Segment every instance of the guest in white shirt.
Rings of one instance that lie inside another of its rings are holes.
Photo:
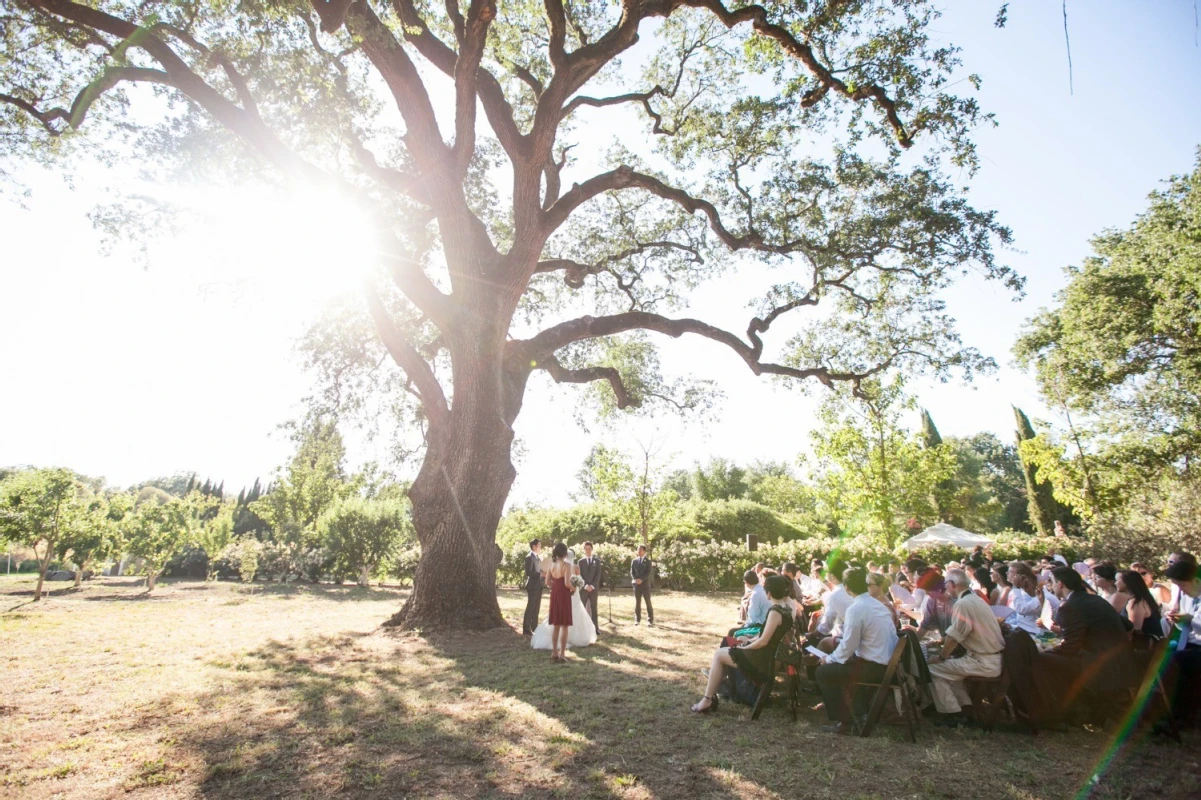
[[[1173,666],[1169,676],[1169,683],[1173,688],[1173,712],[1179,721],[1188,724],[1201,708],[1201,579],[1195,559],[1180,558],[1168,568],[1165,575],[1178,589],[1175,605],[1166,616],[1171,624],[1181,629],[1180,637],[1172,657]]]
[[[845,593],[853,599],[843,619],[843,635],[836,649],[822,660],[815,673],[815,678],[821,692],[828,718],[833,722],[825,728],[838,734],[850,734],[854,725],[851,709],[847,709],[843,696],[844,688],[857,681],[881,681],[898,642],[894,620],[885,605],[869,595],[865,569],[853,568],[845,572],[842,585]],[[866,714],[866,694],[861,687],[853,687],[854,721],[861,721]]]
[[[1014,562],[1008,566],[1007,576],[1011,587],[1006,605],[1013,611],[1004,621],[1011,629],[1024,631],[1032,636],[1040,633],[1038,621],[1042,608],[1042,602],[1038,597],[1037,579],[1029,565],[1024,562]]]
[[[822,613],[816,624],[816,632],[822,636],[818,648],[826,652],[833,652],[843,631],[843,622],[844,616],[854,598],[845,591],[841,577],[847,566],[842,560],[835,558],[828,562],[826,577],[831,588],[823,598],[823,608]]]
[[[744,580],[750,592],[750,597],[747,608],[746,625],[752,625],[761,626],[765,623],[768,611],[772,604],[768,598],[759,576],[754,571],[747,571],[744,576]]]

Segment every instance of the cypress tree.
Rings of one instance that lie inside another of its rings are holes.
[[[933,421],[931,416],[926,409],[921,409],[922,438],[923,442],[926,448],[931,449],[941,445],[943,441],[939,432]]]
[[[1039,480],[1035,465],[1028,463],[1025,457],[1020,457],[1025,478],[1028,506],[1028,513],[1031,522],[1040,535],[1049,535],[1053,533],[1058,505],[1053,495],[1052,487],[1049,482]],[[1027,415],[1019,408],[1014,406],[1017,429],[1016,437],[1020,455],[1020,446],[1023,441],[1034,439],[1037,435]]]

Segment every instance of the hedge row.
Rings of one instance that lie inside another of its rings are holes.
[[[756,552],[748,552],[744,545],[730,542],[674,542],[650,553],[656,565],[657,587],[697,591],[735,590],[742,587],[742,574],[760,560],[777,568],[789,560],[806,569],[813,558],[826,559],[836,552],[846,560],[861,563],[899,563],[907,554],[901,551],[890,551],[868,537],[836,539],[823,537],[789,541],[774,545],[760,546]],[[1035,560],[1044,555],[1061,554],[1071,562],[1093,555],[1096,544],[1087,540],[1032,536],[1024,533],[1004,532],[994,537],[993,557],[1000,560]],[[629,585],[628,572],[636,550],[630,546],[602,543],[596,546],[596,553],[602,560],[607,578],[616,587]],[[528,552],[526,544],[513,544],[505,550],[498,574],[501,585],[519,586],[522,582],[524,559]],[[932,563],[942,563],[963,557],[964,551],[954,546],[922,549],[922,556]]]

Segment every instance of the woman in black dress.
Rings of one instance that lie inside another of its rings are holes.
[[[1164,636],[1159,606],[1139,573],[1132,570],[1125,570],[1116,575],[1116,589],[1130,597],[1125,607],[1125,615],[1135,630],[1144,636],[1159,639]]]
[[[728,669],[737,668],[755,683],[762,683],[773,675],[774,660],[778,645],[792,626],[792,613],[784,602],[788,596],[790,580],[775,574],[767,579],[764,586],[766,592],[774,604],[768,612],[766,621],[759,636],[747,644],[736,647],[721,647],[714,652],[705,693],[700,702],[690,707],[692,712],[705,713],[718,708],[717,692]]]

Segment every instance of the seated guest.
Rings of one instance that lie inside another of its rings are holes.
[[[1008,565],[1003,562],[995,562],[991,568],[990,577],[997,589],[997,595],[992,604],[1002,606],[1008,605],[1008,599],[1011,586],[1007,576],[1008,570]]]
[[[761,684],[773,676],[775,655],[779,644],[792,625],[792,616],[783,601],[788,595],[789,581],[781,576],[770,576],[766,582],[765,592],[774,604],[770,606],[761,633],[752,641],[736,647],[721,647],[715,651],[709,671],[705,693],[701,700],[690,708],[692,712],[705,713],[715,709],[718,704],[717,693],[727,671],[736,668],[756,684]]]
[[[1034,635],[1041,633],[1038,622],[1042,607],[1037,579],[1031,567],[1026,562],[1016,561],[1008,566],[1008,577],[1011,587],[1006,605],[1013,611],[1004,621],[1011,629],[1024,631],[1029,634]]]
[[[1154,573],[1145,565],[1139,561],[1131,564],[1130,569],[1140,575],[1143,581],[1161,608],[1170,603],[1172,598],[1172,586],[1156,581]]]
[[[843,618],[853,599],[846,591],[841,578],[842,572],[847,569],[845,562],[838,557],[830,559],[827,565],[826,576],[830,589],[823,598],[823,609],[814,629],[821,637],[818,648],[826,652],[833,652],[843,631]]]
[[[1125,615],[1126,604],[1131,600],[1130,595],[1119,591],[1116,583],[1117,575],[1117,569],[1112,562],[1104,561],[1096,563],[1092,567],[1093,584],[1098,595],[1110,603],[1119,614]]]
[[[1117,573],[1115,584],[1118,592],[1130,597],[1124,610],[1124,615],[1133,627],[1134,631],[1152,639],[1160,639],[1164,634],[1160,610],[1156,601],[1140,575],[1131,569]]]
[[[839,734],[851,734],[853,729],[852,710],[846,708],[842,689],[856,681],[881,681],[898,642],[894,621],[883,604],[869,595],[866,573],[863,569],[847,569],[842,583],[845,593],[852,598],[843,623],[843,636],[834,652],[823,658],[815,673],[815,679],[821,692],[828,718],[833,722],[825,728]],[[853,698],[855,721],[866,715],[866,699],[864,691],[854,691]]]
[[[882,573],[867,573],[868,595],[885,605],[893,619],[894,625],[899,628],[900,624],[897,612],[889,594],[889,589],[891,582],[887,575]]]
[[[1192,554],[1187,552],[1178,550],[1173,552],[1169,555],[1165,569],[1165,578],[1166,576],[1166,570],[1171,568],[1174,564],[1182,562],[1192,564],[1195,568],[1197,565],[1197,560]],[[1165,611],[1169,611],[1176,607],[1179,596],[1179,587],[1175,581],[1168,578],[1169,590],[1169,598]]]
[[[945,592],[945,582],[941,573],[933,568],[927,568],[918,579],[917,587],[922,593],[923,597],[917,613],[918,624],[916,633],[919,639],[930,638],[936,634],[943,636],[951,623],[952,598]],[[914,597],[919,596],[915,590]]]
[[[987,566],[987,562],[984,553],[983,546],[977,544],[973,549],[965,561],[965,566],[969,567],[973,570]]]
[[[1201,706],[1201,577],[1195,560],[1179,559],[1169,567],[1164,575],[1178,588],[1176,604],[1167,615],[1169,622],[1180,630],[1180,637],[1172,656],[1172,665],[1169,683],[1172,687],[1173,712],[1179,721],[1190,724]]]
[[[757,635],[764,623],[771,605],[758,575],[753,570],[749,570],[744,573],[745,598],[744,602],[745,608],[744,625],[730,634],[735,637]]]
[[[1084,691],[1102,695],[1124,692],[1138,682],[1128,632],[1128,624],[1105,599],[1087,592],[1083,578],[1070,567],[1059,566],[1053,570],[1050,585],[1052,591],[1059,599],[1058,624],[1062,631],[1063,642],[1053,650],[1040,655],[1040,663],[1046,670],[1058,696],[1060,713],[1067,711]],[[1118,709],[1122,704],[1111,699],[1101,708]]]
[[[974,584],[972,588],[985,603],[991,606],[995,603],[999,591],[996,586],[991,577],[991,570],[982,566],[974,569],[972,575],[974,579]]]
[[[951,623],[946,632],[941,652],[928,662],[933,684],[932,690],[936,710],[942,716],[936,720],[936,725],[952,725],[964,720],[962,712],[964,706],[971,705],[971,700],[963,684],[966,677],[996,678],[1000,676],[1002,668],[1002,654],[1005,645],[1000,626],[989,604],[971,590],[966,573],[962,570],[949,570],[945,577],[948,593],[954,598]],[[962,657],[951,658],[951,654],[961,645],[966,652]]]

